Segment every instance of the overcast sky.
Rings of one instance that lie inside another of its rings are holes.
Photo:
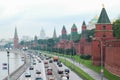
[[[13,39],[15,26],[16,26],[18,31],[18,35],[20,38],[25,35],[33,37],[35,35],[39,36],[41,28],[43,28],[45,31],[46,35],[50,37],[53,36],[53,32],[55,27],[56,29],[57,36],[61,34],[61,30],[63,26],[64,24],[68,33],[69,33],[73,23],[75,23],[77,26],[79,34],[81,31],[81,25],[84,19],[86,22],[86,24],[96,15],[100,16],[98,15],[100,14],[102,7],[103,2],[104,4],[110,19],[112,19],[117,18],[120,14],[120,5],[119,0],[0,0],[0,39],[5,38],[5,39],[12,38]]]

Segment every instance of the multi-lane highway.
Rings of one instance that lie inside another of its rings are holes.
[[[33,55],[31,59],[31,64],[29,68],[26,70],[25,71],[20,77],[18,80],[64,80],[61,78],[65,77],[65,78],[69,77],[69,79],[63,79],[66,80],[82,80],[80,77],[79,78],[77,74],[76,74],[68,68],[61,63],[59,63],[63,66],[59,66],[57,62],[54,62],[52,58],[48,58],[47,56],[42,55],[38,57],[38,56]],[[59,69],[60,70],[64,72],[61,74],[58,73]],[[69,73],[67,73],[66,74],[65,69],[69,70]],[[30,70],[30,67],[33,68],[33,70]],[[35,79],[37,78],[43,78],[41,79]],[[40,72],[38,75],[37,72]],[[51,60],[52,62],[49,61]]]

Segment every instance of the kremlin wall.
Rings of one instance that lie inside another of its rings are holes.
[[[87,39],[87,27],[85,23],[85,21],[83,21],[82,28],[81,26],[82,31],[80,40],[78,42],[74,42],[75,39],[79,39],[78,33],[77,32],[77,28],[75,24],[74,23],[71,29],[71,33],[72,37],[71,36],[70,40],[67,40],[67,32],[65,26],[63,26],[61,33],[62,33],[61,36],[61,40],[57,43],[56,44],[53,48],[70,49],[74,47],[76,51],[77,54],[79,55],[84,54],[88,54],[92,56],[92,61],[93,65],[100,66],[102,64],[101,60],[103,57],[103,64],[106,69],[110,72],[118,76],[120,76],[120,57],[119,59],[120,53],[120,40],[117,39],[113,37],[113,34],[112,25],[110,21],[106,11],[103,7],[97,22],[95,26],[95,34],[92,38],[92,42],[88,42]],[[15,28],[14,43],[14,48],[18,48],[18,40],[17,31]],[[45,43],[43,46],[41,45],[42,47],[46,47]],[[36,40],[38,38],[35,38],[35,42]],[[55,30],[54,33],[54,34],[56,34]],[[37,46],[37,44],[33,45],[36,46]],[[57,35],[55,35],[53,35],[55,36]]]
[[[102,8],[102,10],[98,19],[97,23],[95,25],[95,33],[94,37],[90,37],[92,38],[92,42],[88,42],[87,39],[87,27],[85,23],[85,21],[83,21],[82,28],[81,38],[79,42],[75,43],[72,39],[69,41],[65,39],[66,33],[67,35],[66,31],[67,32],[65,28],[66,27],[63,27],[62,32],[62,36],[63,36],[65,37],[61,39],[59,43],[57,43],[56,48],[70,49],[70,48],[74,47],[76,49],[76,53],[80,55],[83,54],[88,54],[92,56],[92,61],[93,65],[100,66],[102,63],[101,64],[101,60],[103,57],[103,65],[108,71],[118,76],[120,76],[120,57],[119,59],[120,53],[120,40],[117,39],[113,37],[113,34],[112,25],[110,21],[106,11],[105,8]],[[71,30],[71,34],[75,35],[77,31],[77,28],[74,26],[72,26]],[[101,55],[102,53],[102,56]]]

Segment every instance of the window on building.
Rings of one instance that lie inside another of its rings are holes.
[[[106,37],[105,33],[103,36],[104,37]]]
[[[106,30],[106,26],[103,26],[103,30]]]

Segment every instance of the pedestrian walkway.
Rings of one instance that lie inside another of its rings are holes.
[[[101,77],[101,75],[94,71],[79,63],[75,61],[74,62],[73,64],[77,66],[85,72],[87,73],[96,80],[102,80]],[[72,60],[68,58],[65,59],[69,61],[72,62]],[[104,76],[103,80],[107,80],[109,79],[106,79]]]

